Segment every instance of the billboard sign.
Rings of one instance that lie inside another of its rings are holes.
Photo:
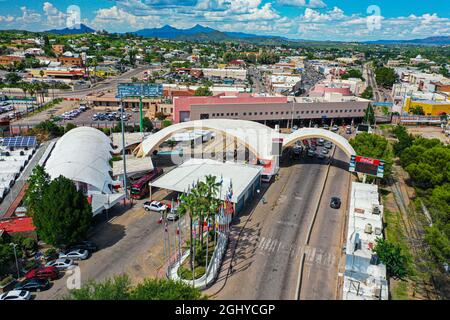
[[[365,157],[360,156],[352,155],[349,165],[349,172],[357,172],[374,176],[381,178],[383,178],[384,174],[384,168],[385,162],[382,160]]]
[[[118,87],[117,94],[116,98],[135,97],[159,97],[163,96],[163,88],[162,84],[158,84],[136,83],[128,83],[124,84],[119,84]]]

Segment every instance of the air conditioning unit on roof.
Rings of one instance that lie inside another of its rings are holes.
[[[374,206],[372,212],[372,214],[380,215],[381,213],[380,207],[378,206]]]

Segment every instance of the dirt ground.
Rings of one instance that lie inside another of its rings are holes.
[[[416,126],[412,127],[407,127],[409,133],[410,133],[414,135],[419,135],[425,138],[431,139],[436,138],[440,140],[444,143],[446,144],[450,144],[450,137],[445,136],[445,135],[440,127],[432,126]]]

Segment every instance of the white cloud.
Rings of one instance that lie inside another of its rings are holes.
[[[306,1],[308,0],[277,0],[277,4],[287,6],[299,7],[318,8],[325,8],[327,5],[321,0],[309,0],[309,2]]]
[[[53,4],[49,2],[44,2],[43,7],[44,14],[47,18],[47,23],[49,26],[56,27],[61,27],[65,25],[66,16],[68,16],[66,14],[58,10]]]
[[[298,32],[297,37],[314,39],[337,40],[341,40],[345,41],[349,40],[384,39],[405,39],[413,37],[423,38],[434,35],[448,35],[450,32],[450,18],[439,17],[436,13],[431,14],[427,13],[420,16],[411,15],[407,17],[395,17],[387,18],[381,15],[368,15],[357,14],[347,15],[339,7],[334,7],[333,10],[322,12],[307,8],[304,14],[299,16],[297,20],[297,28]],[[377,27],[373,27],[376,23]]]
[[[137,16],[127,12],[116,6],[110,7],[112,8],[99,9],[96,13],[95,18],[91,22],[92,26],[97,29],[105,29],[116,32],[121,32],[130,31],[130,26],[134,30],[143,28],[152,27],[158,26],[160,21],[159,16],[153,15],[141,16]]]

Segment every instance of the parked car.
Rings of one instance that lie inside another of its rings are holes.
[[[89,255],[89,251],[84,249],[74,249],[66,252],[62,252],[59,254],[59,258],[61,259],[66,258],[76,260],[83,260],[87,259]]]
[[[150,202],[148,201],[144,203],[144,209],[147,211],[151,211],[162,212],[167,210],[168,208],[168,206],[158,201],[154,201]]]
[[[98,250],[98,246],[94,243],[91,241],[84,241],[79,244],[75,245],[71,247],[71,251],[73,249],[82,249],[87,250],[90,252],[94,252]]]
[[[60,259],[55,260],[48,262],[45,266],[47,267],[52,266],[57,268],[61,270],[64,270],[73,268],[74,266],[73,260],[66,258],[62,258]]]
[[[175,221],[179,219],[179,218],[178,214],[170,212],[169,212],[166,217],[168,221]]]
[[[0,301],[5,300],[30,300],[31,298],[31,294],[29,291],[21,290],[11,290],[13,291],[9,291],[0,295]]]
[[[341,205],[341,201],[340,198],[336,197],[332,197],[330,203],[330,207],[335,209],[339,209]]]
[[[318,143],[319,146],[322,146],[325,142],[326,141],[322,138],[319,138]]]
[[[316,154],[314,150],[310,149],[309,149],[307,153],[308,156],[310,157],[314,157]]]
[[[321,151],[322,154],[328,154],[329,152],[330,151],[326,148],[323,148]]]
[[[324,145],[326,147],[324,148],[330,149],[334,146],[333,145],[332,143],[327,141]]]
[[[328,130],[329,130],[329,127],[326,123],[323,127],[323,129]]]
[[[338,126],[337,125],[333,125],[333,128],[332,126],[331,131],[335,131],[334,132],[338,131]]]
[[[319,159],[325,159],[326,157],[326,155],[322,153],[321,152],[318,156]]]
[[[25,278],[28,279],[34,279],[32,278],[39,279],[46,279],[55,280],[59,278],[59,272],[57,268],[53,266],[49,266],[47,267],[41,267],[31,270],[25,274]]]
[[[32,278],[34,279],[27,279],[19,283],[15,286],[15,290],[19,290],[32,291],[32,292],[36,291],[38,292],[46,290],[50,287],[50,283],[48,280],[40,279]]]

